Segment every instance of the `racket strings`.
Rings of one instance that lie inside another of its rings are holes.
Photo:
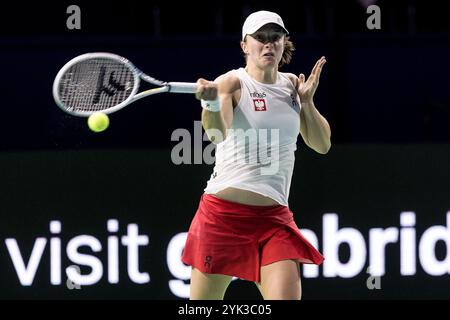
[[[68,69],[61,78],[59,86],[59,96],[61,101],[68,110],[76,112],[92,112],[101,111],[115,106],[126,100],[132,92],[135,85],[134,75],[127,65],[111,59],[103,58],[93,58],[75,64]]]

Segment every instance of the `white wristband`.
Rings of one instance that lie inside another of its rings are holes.
[[[201,100],[201,106],[205,109],[212,112],[219,112],[221,107],[219,98],[215,99],[217,100]]]

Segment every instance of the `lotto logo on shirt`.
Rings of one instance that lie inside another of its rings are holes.
[[[253,102],[255,111],[266,111],[266,103],[265,99],[253,99]]]

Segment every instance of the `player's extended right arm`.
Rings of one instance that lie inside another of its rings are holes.
[[[227,131],[231,126],[233,115],[233,94],[240,89],[240,83],[238,78],[230,75],[222,75],[213,82],[204,79],[200,79],[197,81],[198,87],[196,95],[197,99],[210,100],[215,100],[218,96],[221,106],[220,111],[214,112],[204,109],[202,111],[202,124],[204,129],[207,134],[210,141],[216,144],[222,142],[226,137]]]

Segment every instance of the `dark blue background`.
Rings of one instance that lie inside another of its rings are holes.
[[[387,1],[378,1],[381,11],[381,30],[368,30],[366,26],[367,14],[364,6],[356,1],[300,1],[293,3],[269,3],[253,1],[234,3],[224,1],[171,4],[161,1],[93,2],[5,3],[1,14],[0,51],[1,85],[0,148],[7,150],[101,147],[166,147],[170,145],[170,133],[177,128],[192,128],[194,120],[199,120],[201,109],[193,96],[163,95],[144,99],[112,115],[110,129],[101,134],[93,134],[88,130],[85,119],[65,115],[55,106],[51,93],[51,85],[58,70],[70,59],[85,52],[108,51],[125,56],[141,69],[154,77],[169,81],[196,81],[200,76],[210,80],[229,70],[244,65],[239,46],[241,27],[247,13],[261,9],[275,10],[281,14],[297,48],[292,64],[285,67],[281,71],[308,74],[317,59],[324,54],[327,58],[315,100],[317,107],[332,125],[332,143],[448,143],[450,139],[449,117],[450,113],[449,81],[450,28],[441,5],[433,2],[399,1],[394,4]],[[66,24],[68,4],[78,4],[81,9],[81,30],[67,30]]]
[[[201,108],[194,96],[164,94],[143,99],[111,115],[111,128],[100,134],[90,132],[85,119],[64,114],[54,103],[51,88],[56,73],[70,59],[85,52],[109,51],[126,57],[148,74],[166,81],[195,81],[200,77],[211,79],[244,63],[239,45],[242,23],[249,12],[262,9],[277,11],[283,18],[297,48],[292,62],[281,71],[308,74],[317,59],[324,54],[327,60],[315,98],[316,106],[331,124],[333,146],[328,155],[322,156],[305,147],[300,139],[290,201],[300,226],[320,231],[321,215],[327,212],[339,212],[342,227],[356,227],[366,234],[369,228],[398,226],[399,213],[404,210],[416,211],[418,236],[431,225],[443,225],[448,211],[450,120],[449,76],[450,30],[446,9],[437,1],[376,1],[381,9],[381,30],[367,30],[365,8],[357,1],[247,1],[231,3],[227,1],[174,2],[129,0],[121,2],[102,1],[16,2],[2,3],[0,13],[0,216],[2,298],[173,298],[166,286],[171,277],[165,265],[166,244],[175,233],[187,230],[212,166],[173,165],[170,158],[171,134],[177,127],[193,131],[194,121],[200,120]],[[104,282],[76,293],[49,284],[48,251],[43,259],[33,287],[20,287],[3,241],[7,237],[16,237],[28,256],[36,236],[50,237],[47,224],[52,218],[63,221],[63,243],[80,232],[107,237],[104,226],[108,218],[119,218],[123,229],[127,223],[139,223],[150,236],[151,250],[145,252],[142,262],[154,277],[150,287],[131,284],[122,269],[120,286],[111,286]],[[368,291],[365,286],[366,273],[351,279],[304,279],[304,290],[306,299],[448,298],[448,275],[430,277],[419,268],[415,277],[399,277],[399,251],[397,245],[387,252],[387,272],[382,291]],[[239,283],[230,287],[227,298],[259,298],[255,285]],[[77,3],[82,11],[81,30],[67,30],[66,7]],[[439,257],[448,254],[443,245],[438,247]]]

